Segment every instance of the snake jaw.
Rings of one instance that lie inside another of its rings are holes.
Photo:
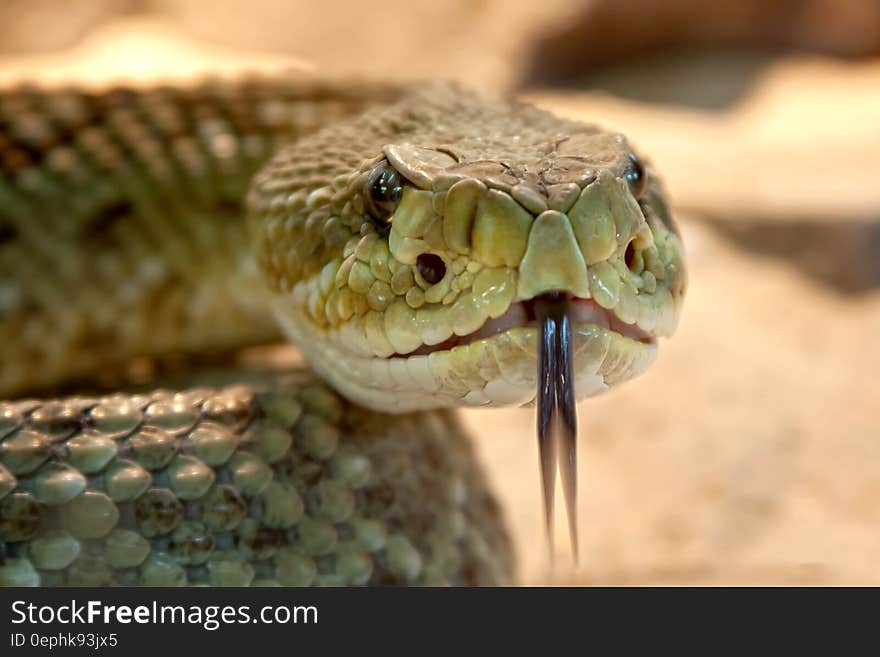
[[[441,351],[447,351],[457,346],[470,344],[479,340],[493,337],[511,329],[527,327],[542,330],[542,319],[536,310],[545,296],[559,293],[547,293],[536,298],[512,303],[500,317],[487,319],[481,327],[473,332],[462,336],[454,335],[440,343],[430,345],[426,344],[407,354],[395,353],[388,358],[407,358],[412,356],[425,355]],[[568,308],[571,325],[589,325],[609,330],[643,344],[652,345],[656,343],[657,337],[634,324],[627,324],[611,311],[600,306],[592,299],[568,296]]]

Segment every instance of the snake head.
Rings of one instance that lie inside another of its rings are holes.
[[[487,99],[444,85],[428,85],[399,101],[306,137],[281,152],[256,179],[249,199],[259,266],[275,295],[278,319],[312,366],[351,400],[383,411],[400,412],[440,406],[525,404],[535,400],[539,382],[540,303],[549,294],[565,301],[570,324],[573,389],[579,400],[641,374],[655,358],[657,338],[673,334],[686,286],[680,238],[667,210],[659,179],[650,164],[636,156],[624,136],[559,118],[529,106]]]

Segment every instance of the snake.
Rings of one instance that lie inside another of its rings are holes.
[[[576,544],[576,403],[644,373],[655,359],[658,341],[676,329],[687,284],[682,243],[658,172],[621,134],[557,116],[527,104],[444,82],[388,83],[288,74],[108,88],[19,86],[0,91],[0,395],[0,519],[0,586],[495,585],[513,582],[516,561],[502,514],[455,408],[535,405],[547,522],[559,471]],[[283,337],[294,343],[308,366],[192,366],[197,355],[233,353]],[[163,362],[179,363],[177,374],[163,379],[158,373]]]

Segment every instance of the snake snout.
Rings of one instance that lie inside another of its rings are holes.
[[[561,294],[565,292],[577,297],[586,298],[590,296],[587,266],[568,217],[559,211],[547,210],[536,218],[530,232],[525,252],[519,266],[518,285],[518,297],[526,299],[536,297],[543,294]]]

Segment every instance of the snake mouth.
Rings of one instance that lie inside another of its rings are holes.
[[[576,559],[578,552],[577,521],[577,414],[576,405],[573,327],[588,325],[611,331],[643,345],[653,345],[657,338],[635,324],[629,324],[591,299],[575,297],[563,292],[548,292],[531,299],[515,302],[499,317],[487,320],[477,331],[461,336],[454,336],[436,345],[425,345],[406,355],[395,354],[390,358],[407,358],[411,356],[424,356],[494,337],[515,329],[534,328],[538,336],[536,381],[537,431],[547,534],[552,546],[552,524],[556,471],[560,473],[565,500],[572,548]]]
[[[457,346],[470,344],[479,340],[495,336],[512,329],[528,327],[541,328],[541,319],[539,311],[542,297],[514,302],[500,317],[488,319],[477,331],[461,336],[454,335],[442,342],[432,345],[423,345],[415,350],[406,354],[393,353],[389,358],[407,358],[413,356],[427,355],[436,352],[449,350]],[[575,325],[592,325],[609,330],[646,345],[653,344],[656,340],[655,336],[641,329],[638,325],[625,323],[612,311],[604,308],[590,298],[567,297],[568,311],[571,323]]]

